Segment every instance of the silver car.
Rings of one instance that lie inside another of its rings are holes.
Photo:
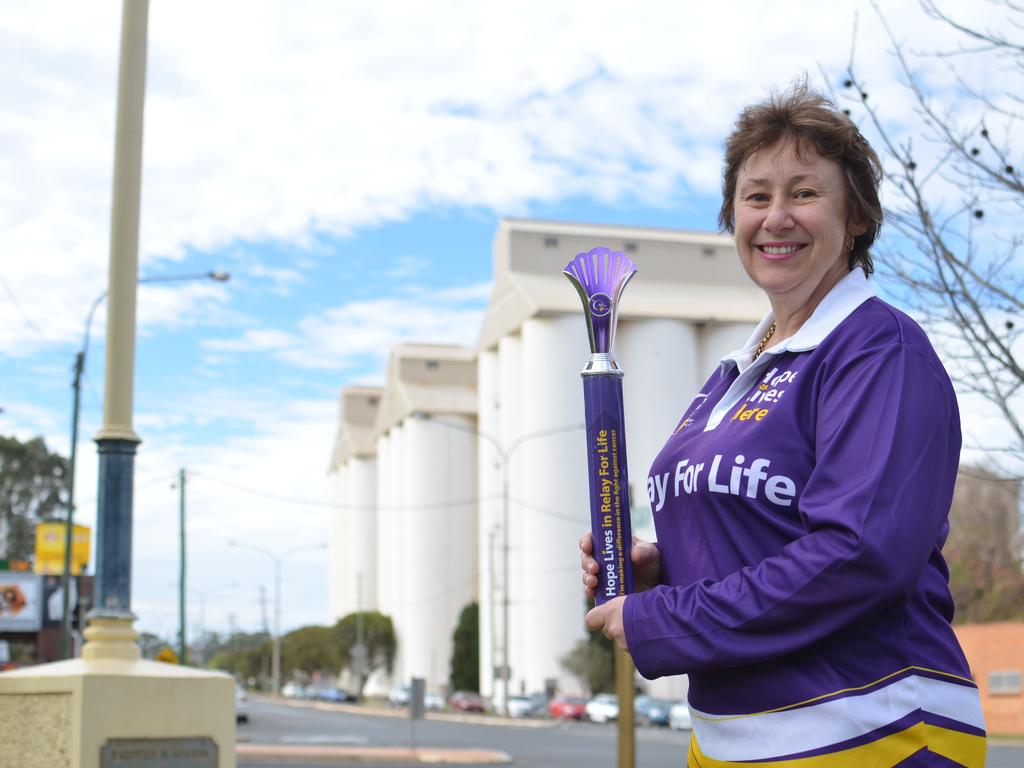
[[[240,684],[236,683],[234,699],[235,703],[236,722],[247,723],[249,718],[249,710],[247,694],[245,690]]]
[[[685,700],[674,703],[669,712],[669,727],[673,730],[692,730],[692,721],[691,716],[687,702]]]

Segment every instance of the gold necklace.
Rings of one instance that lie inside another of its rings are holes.
[[[774,320],[757,346],[753,355],[752,361],[757,359],[759,355],[763,352],[768,342],[773,335],[776,329],[776,323]]]

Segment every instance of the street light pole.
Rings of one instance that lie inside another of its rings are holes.
[[[283,561],[293,555],[326,548],[328,544],[322,544],[300,547],[278,554],[264,548],[239,542],[234,540],[228,540],[228,545],[238,548],[253,551],[271,558],[274,564],[274,580],[275,584],[274,607],[274,631],[272,641],[272,668],[271,672],[273,693],[278,696],[281,686],[281,599],[282,565]]]
[[[275,595],[274,620],[274,635],[272,643],[272,688],[275,696],[280,695],[281,681],[281,584],[282,558],[275,556],[274,561]]]
[[[179,664],[185,665],[187,652],[186,633],[185,600],[186,578],[185,495],[186,474],[183,467],[179,471],[178,487],[179,493]]]
[[[104,290],[94,300],[88,313],[84,328],[82,348],[76,353],[74,368],[72,424],[69,457],[68,498],[65,531],[64,561],[62,578],[63,608],[60,641],[60,656],[65,659],[71,657],[70,640],[71,632],[70,593],[75,505],[75,479],[80,413],[80,404],[82,383],[87,357],[91,326],[96,311],[107,297],[108,291]],[[208,279],[223,283],[230,279],[230,273],[218,270],[194,274],[142,277],[137,280],[138,284],[202,280]]]

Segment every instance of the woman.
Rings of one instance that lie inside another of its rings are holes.
[[[632,553],[639,591],[591,609],[585,622],[628,649],[645,678],[688,673],[694,731],[687,765],[707,768],[754,763],[767,766],[983,766],[985,749],[984,727],[976,685],[950,625],[954,611],[942,554],[961,441],[957,406],[950,380],[922,331],[910,318],[873,296],[870,248],[881,226],[879,159],[850,120],[804,85],[743,110],[726,145],[721,225],[734,234],[739,257],[749,277],[768,294],[771,310],[741,350],[726,357],[698,394],[652,466],[648,486],[659,543],[635,542]],[[591,596],[597,581],[590,534],[581,539],[585,588]]]

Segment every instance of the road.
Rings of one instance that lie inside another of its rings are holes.
[[[419,747],[484,748],[504,752],[512,757],[512,765],[527,768],[610,768],[616,764],[616,726],[585,723],[554,724],[548,721],[523,721],[523,725],[496,725],[428,719],[417,723],[415,737]],[[412,735],[409,721],[404,717],[352,713],[351,708],[341,711],[328,705],[299,705],[255,698],[250,701],[250,721],[237,727],[240,742],[254,744],[369,746],[371,747],[409,746]],[[659,729],[637,728],[637,765],[643,768],[679,768],[684,762],[689,733]],[[1024,745],[994,744],[989,746],[989,759],[985,768],[1021,768],[1024,764]],[[239,759],[239,768],[278,768],[267,761],[251,762]],[[399,764],[373,763],[378,768],[398,768]],[[288,768],[297,768],[301,763],[287,762]]]
[[[548,721],[522,721],[523,725],[490,725],[430,719],[416,723],[417,746],[425,747],[485,748],[505,752],[513,758],[513,765],[525,768],[599,768],[615,765],[616,731],[615,726],[584,723],[559,724]],[[250,722],[238,726],[239,739],[249,743],[372,746],[409,746],[411,736],[408,718],[353,714],[324,708],[303,707],[253,698],[250,704]],[[690,733],[638,728],[637,765],[654,768],[678,768],[685,755]],[[258,765],[239,761],[239,766]]]

